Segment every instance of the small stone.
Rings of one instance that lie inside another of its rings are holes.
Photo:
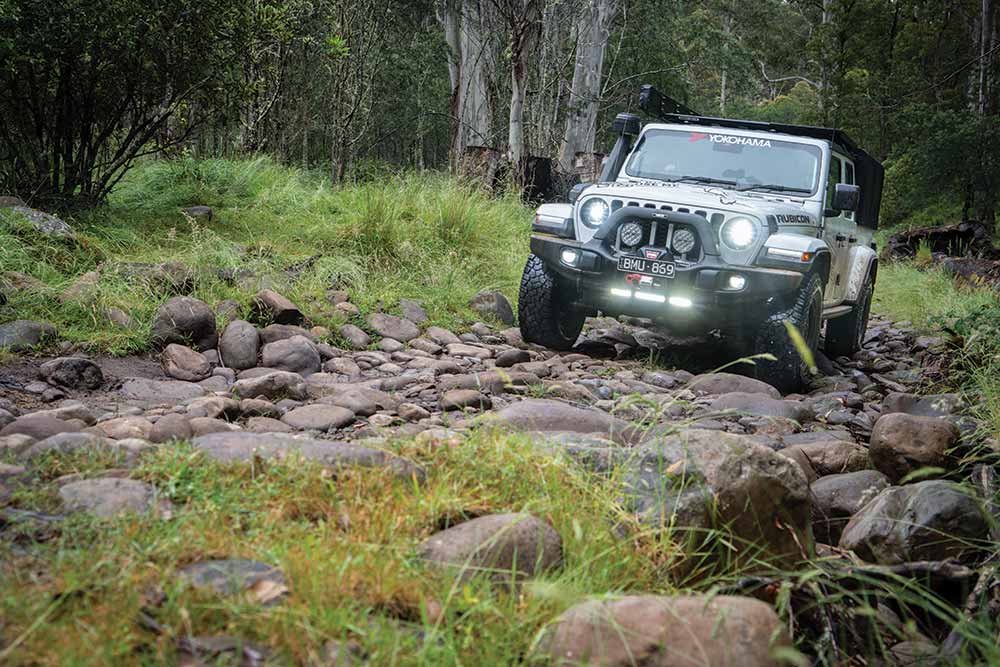
[[[425,338],[418,338],[409,341],[409,345],[412,349],[421,351],[431,355],[435,355],[440,354],[443,348],[441,346],[434,342]]]
[[[298,325],[303,322],[303,315],[296,305],[280,294],[272,290],[264,289],[256,295],[254,303],[254,311],[257,318],[263,322],[281,324]]]
[[[247,420],[246,425],[246,430],[253,433],[288,433],[293,431],[293,428],[287,424],[277,419],[262,416],[260,417],[252,417]]]
[[[213,217],[213,210],[211,207],[203,205],[196,205],[185,208],[181,208],[181,212],[187,217],[194,218],[202,218],[208,221],[212,221]]]
[[[781,393],[771,385],[759,380],[729,373],[720,372],[700,375],[693,378],[687,385],[688,389],[699,395],[718,395],[734,393],[755,394],[762,394],[775,399],[781,399]]]
[[[447,344],[447,351],[448,355],[456,357],[467,357],[481,359],[487,359],[492,358],[493,354],[489,349],[468,344],[458,343],[456,344]]]
[[[69,422],[50,416],[37,416],[29,414],[18,418],[0,430],[0,437],[20,434],[29,436],[37,440],[43,440],[48,437],[60,433],[75,432],[82,429]]]
[[[469,306],[474,311],[485,317],[492,317],[509,326],[515,323],[514,313],[509,301],[501,292],[494,290],[483,290],[470,300]]]
[[[431,326],[426,330],[425,335],[432,341],[439,346],[443,347],[450,344],[459,344],[461,341],[458,336],[444,328]]]
[[[917,416],[901,413],[892,413],[880,417],[874,426],[871,437],[870,453],[872,464],[895,483],[910,474],[924,467],[946,467],[948,460],[948,452],[959,440],[959,431],[954,424],[942,418]]]
[[[184,440],[192,437],[192,430],[188,418],[182,415],[176,414],[168,414],[162,416],[153,424],[148,436],[148,440],[154,443],[163,443],[175,440]]]
[[[109,477],[77,481],[62,486],[58,492],[66,511],[86,511],[99,517],[108,518],[127,513],[146,513],[156,507],[156,491],[154,487],[146,483],[136,480]]]
[[[158,308],[152,324],[152,340],[161,347],[174,343],[185,345],[189,344],[196,350],[216,349],[218,341],[215,315],[209,306],[200,300],[185,296],[178,296],[170,299]]]
[[[287,398],[302,400],[308,397],[307,387],[302,376],[296,373],[269,370],[263,374],[253,377],[239,378],[232,388],[233,394],[241,398],[252,398],[263,397],[271,400]]]
[[[218,319],[226,326],[233,321],[240,319],[242,311],[242,305],[237,301],[229,299],[219,302],[215,307],[215,311]]]
[[[842,532],[849,519],[883,490],[889,486],[889,480],[881,473],[874,470],[863,470],[857,472],[828,475],[813,482],[810,487],[813,507],[813,529],[815,538],[822,543],[834,545],[838,543]]]
[[[767,417],[778,417],[799,422],[807,421],[812,415],[806,406],[800,402],[777,399],[761,393],[733,392],[721,395],[712,402],[709,409],[714,412],[720,412],[731,411],[736,413]]]
[[[5,348],[15,352],[28,351],[39,345],[47,338],[56,337],[56,330],[49,324],[26,320],[17,320],[0,325],[0,350]]]
[[[211,375],[211,365],[204,355],[189,348],[172,342],[164,348],[161,358],[164,370],[167,375],[176,379],[189,382],[198,382],[205,379]]]
[[[205,395],[205,389],[194,383],[175,380],[162,381],[145,378],[125,378],[119,393],[127,399],[157,404],[166,403],[173,403],[203,396]]]
[[[101,277],[99,272],[95,271],[91,271],[81,275],[68,287],[63,292],[57,296],[57,300],[62,304],[75,302],[82,304],[90,304],[98,297],[98,285]]]
[[[223,596],[228,596],[246,592],[259,594],[267,591],[278,595],[267,595],[267,599],[260,602],[273,602],[287,594],[286,577],[280,569],[262,562],[240,559],[205,560],[182,568],[177,573],[180,579],[192,587]]]
[[[321,360],[316,346],[307,338],[303,336],[293,336],[293,337],[267,344],[263,348],[261,352],[262,364],[266,367],[296,373],[305,376],[319,371],[321,367]]]
[[[493,406],[491,400],[478,391],[471,389],[456,389],[445,392],[440,399],[440,406],[443,411],[462,410],[469,408],[482,409],[489,409]]]
[[[97,423],[97,428],[108,437],[116,440],[136,438],[148,440],[154,425],[148,420],[143,417],[135,416],[126,416]]]
[[[406,342],[418,337],[420,334],[420,330],[414,323],[402,318],[382,313],[372,313],[368,318],[368,323],[372,330],[381,336],[394,339],[399,341]]]
[[[508,368],[520,363],[525,363],[530,362],[530,354],[525,350],[513,349],[502,352],[496,359],[496,366],[502,368]]]
[[[248,322],[241,320],[234,320],[227,325],[219,342],[219,350],[221,359],[225,365],[236,370],[243,370],[256,366],[260,345],[260,337],[256,328]]]
[[[360,315],[360,309],[352,303],[346,302],[336,303],[334,307],[337,311],[342,313],[350,317],[355,317]]]
[[[409,403],[402,403],[397,407],[397,412],[402,419],[409,421],[418,421],[430,417],[431,413],[427,410],[415,404]]]
[[[48,383],[72,389],[87,389],[94,390],[100,388],[104,382],[104,377],[101,368],[91,360],[78,357],[62,357],[43,363],[39,369],[41,375]]]
[[[429,317],[420,302],[403,298],[399,303],[403,318],[418,325],[422,324],[428,321]]]
[[[193,437],[196,437],[212,433],[236,431],[240,430],[238,426],[231,424],[220,419],[205,417],[196,417],[190,419],[189,423]]]
[[[820,478],[827,475],[855,472],[869,468],[870,463],[868,450],[864,447],[855,443],[842,440],[829,440],[795,445],[779,451],[781,455],[793,457],[797,451],[808,460],[811,467]]]
[[[400,351],[404,349],[405,345],[397,340],[389,338],[383,338],[379,341],[378,348],[386,352],[392,353]]]
[[[361,329],[355,325],[350,324],[346,324],[340,327],[339,332],[342,337],[347,340],[351,347],[356,350],[366,350],[371,343],[371,339],[369,335]]]
[[[337,429],[351,423],[356,419],[352,411],[342,407],[318,404],[314,404],[293,409],[282,417],[282,421],[294,428],[300,430],[316,430],[324,432]]]

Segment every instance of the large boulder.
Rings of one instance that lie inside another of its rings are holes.
[[[43,342],[47,338],[56,337],[56,331],[50,324],[27,320],[14,320],[0,325],[0,349],[8,349],[15,352],[27,351]]]
[[[40,374],[48,383],[72,389],[85,389],[94,390],[100,388],[104,382],[104,377],[101,368],[91,360],[78,357],[62,357],[43,363],[39,368]]]
[[[420,546],[419,553],[422,558],[444,568],[457,570],[463,580],[479,573],[488,573],[493,579],[506,580],[514,573],[515,577],[531,577],[557,567],[562,564],[562,540],[558,533],[547,523],[528,514],[500,514],[479,517],[434,534]]]
[[[745,436],[716,431],[692,429],[654,439],[637,449],[626,465],[625,482],[627,506],[637,514],[643,523],[656,527],[671,527],[695,531],[694,539],[702,540],[704,531],[720,527],[730,531],[741,544],[740,551],[752,557],[755,548],[764,549],[760,556],[790,563],[799,561],[811,551],[811,517],[807,479],[796,463]]]
[[[522,431],[557,432],[570,432],[603,435],[620,444],[635,444],[642,438],[642,432],[626,422],[615,418],[600,410],[577,407],[560,401],[544,399],[529,399],[518,401],[496,412],[485,415],[485,423],[499,428]]]
[[[892,413],[880,417],[873,428],[869,448],[872,465],[896,483],[909,474],[923,467],[944,467],[948,461],[948,452],[959,440],[959,431],[954,424],[942,418],[910,415],[902,413]]]
[[[212,371],[211,365],[204,355],[183,345],[172,343],[164,348],[161,357],[163,367],[166,374],[174,379],[190,382],[198,382],[207,378],[211,375]]]
[[[471,299],[469,304],[470,308],[484,317],[493,318],[509,326],[514,324],[515,320],[513,310],[509,301],[501,292],[494,290],[483,290],[478,293]]]
[[[255,367],[260,347],[260,338],[257,329],[251,324],[243,320],[234,320],[227,325],[219,342],[219,351],[221,359],[224,365],[235,370],[242,370]]]
[[[890,487],[885,489],[853,516],[845,528],[839,542],[841,548],[852,550],[865,560],[887,565],[922,560],[966,559],[980,552],[989,532],[989,524],[979,501],[962,488],[942,480],[930,480],[898,487]]]
[[[556,667],[691,667],[698,665],[717,667],[772,667],[781,663],[777,652],[791,650],[791,643],[780,619],[769,605],[753,598],[729,596],[668,596],[638,595],[609,600],[591,600],[574,606],[565,612],[547,632],[540,647]]]
[[[419,337],[420,331],[416,324],[405,319],[383,313],[371,313],[367,321],[372,330],[381,336],[404,342],[406,342]]]
[[[199,436],[193,440],[194,446],[209,458],[223,463],[252,462],[257,456],[265,460],[292,456],[314,461],[334,468],[348,467],[389,468],[399,476],[407,478],[414,477],[422,481],[425,475],[423,469],[393,454],[352,443],[311,439],[276,433],[225,432]]]
[[[875,470],[863,470],[855,472],[828,475],[817,480],[810,485],[812,500],[813,532],[816,540],[825,544],[837,544],[844,527],[851,517],[883,490],[889,487],[889,480],[881,473]]]
[[[191,346],[200,351],[216,348],[218,341],[215,314],[207,304],[195,298],[184,296],[178,296],[170,299],[159,307],[153,320],[151,336],[154,343],[161,347],[174,343]]]
[[[304,336],[293,336],[293,337],[266,344],[263,348],[261,354],[263,366],[280,370],[296,373],[305,376],[319,371],[321,367],[321,359],[317,348],[314,343]]]

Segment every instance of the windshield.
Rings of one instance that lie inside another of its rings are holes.
[[[741,189],[753,189],[795,193],[805,197],[816,192],[820,172],[821,150],[816,146],[764,137],[749,137],[726,134],[720,131],[709,132],[653,129],[645,133],[632,154],[625,168],[627,176],[667,181],[708,183]]]

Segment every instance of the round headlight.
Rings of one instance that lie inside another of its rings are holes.
[[[720,234],[722,242],[731,249],[739,251],[745,250],[751,246],[756,238],[757,232],[757,228],[754,222],[747,218],[741,217],[736,217],[729,220],[722,226]]]
[[[682,255],[691,251],[695,246],[696,240],[693,232],[687,229],[678,229],[673,236],[672,244],[673,250]]]
[[[625,246],[634,247],[638,245],[643,240],[643,231],[641,225],[635,222],[629,222],[621,227],[620,234],[621,241]]]
[[[581,217],[584,224],[592,228],[596,228],[602,225],[608,218],[610,214],[610,209],[608,205],[604,200],[597,198],[592,198],[583,204],[581,211]]]

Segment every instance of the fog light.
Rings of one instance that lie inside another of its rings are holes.
[[[666,297],[656,294],[645,292],[639,291],[635,293],[635,299],[659,303],[666,303]]]
[[[671,296],[669,299],[669,304],[676,307],[683,308],[689,308],[693,305],[692,300],[688,298],[675,296]]]
[[[747,282],[745,277],[741,275],[732,275],[729,276],[727,285],[729,289],[737,291],[745,288]]]
[[[571,249],[564,249],[561,254],[561,259],[563,263],[571,266],[575,266],[579,260],[580,254],[577,250]]]
[[[626,298],[630,298],[632,295],[631,291],[615,288],[611,288],[610,292],[614,296]]]

